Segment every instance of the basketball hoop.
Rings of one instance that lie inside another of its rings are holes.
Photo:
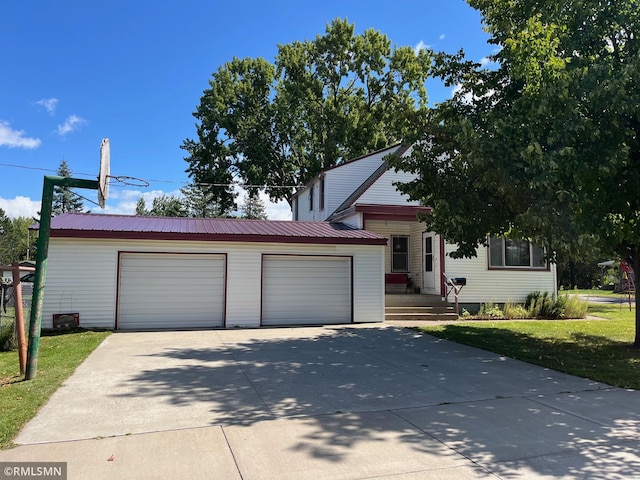
[[[99,184],[98,193],[98,201],[101,208],[105,208],[105,203],[108,197],[109,187],[108,179],[110,172],[110,143],[108,138],[103,138],[100,149],[100,167],[98,180]]]

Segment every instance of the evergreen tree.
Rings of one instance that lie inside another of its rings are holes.
[[[146,208],[146,203],[143,196],[140,196],[140,197],[137,202],[136,207],[135,214],[141,216],[148,215],[149,213],[147,209]]]
[[[229,215],[229,208],[224,209],[223,205],[216,201],[216,194],[210,188],[201,186],[194,183],[180,189],[181,192],[184,196],[184,202],[188,210],[188,216],[193,217],[209,218],[214,217],[223,217]]]
[[[242,213],[241,217],[247,219],[267,219],[267,215],[264,203],[257,192],[247,192],[244,198],[244,203],[241,208]]]
[[[75,194],[69,187],[63,186],[55,186],[54,190],[52,208],[52,215],[55,216],[68,212],[82,212],[84,208],[82,199]],[[72,172],[69,168],[66,160],[63,159],[56,173],[59,177],[69,178],[72,176]]]

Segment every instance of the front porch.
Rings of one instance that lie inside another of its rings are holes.
[[[453,305],[442,299],[440,295],[410,293],[408,294],[385,294],[385,321],[438,321],[457,320],[458,316]]]

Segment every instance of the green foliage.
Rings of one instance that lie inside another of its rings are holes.
[[[529,318],[530,314],[524,306],[520,304],[510,302],[506,302],[503,308],[504,317],[508,319],[518,319]]]
[[[188,211],[188,216],[193,217],[205,218],[216,217],[223,217],[227,216],[231,213],[228,209],[224,210],[220,204],[216,200],[216,196],[213,187],[203,186],[195,184],[191,184],[180,189],[181,192],[184,196],[184,203]]]
[[[32,218],[22,217],[18,217],[11,219],[7,216],[4,210],[0,208],[0,264],[10,264],[16,261],[26,260],[29,252],[29,258],[34,258],[36,250],[37,236],[36,232],[29,232],[29,227],[36,221]]]
[[[69,212],[82,212],[84,208],[82,199],[72,191],[69,187],[63,186],[55,186],[54,190],[52,208],[52,215],[55,216]],[[58,176],[67,178],[71,178],[72,172],[68,166],[66,160],[62,160],[57,171]]]
[[[483,318],[503,318],[504,314],[499,306],[491,302],[482,304],[477,315],[478,317]]]
[[[214,73],[194,115],[197,120],[197,140],[186,139],[181,147],[187,152],[188,174],[197,183],[206,183],[223,211],[233,210],[235,205],[233,190],[229,184],[239,179],[248,185],[263,185],[272,200],[290,199],[294,191],[291,187],[305,184],[322,170],[401,140],[407,136],[409,125],[421,122],[427,111],[426,81],[431,70],[433,58],[428,50],[415,52],[412,47],[392,47],[389,38],[372,28],[355,35],[355,26],[346,20],[337,19],[327,26],[325,34],[310,41],[298,41],[279,46],[274,64],[260,58],[234,59],[222,66]]]
[[[5,352],[13,350],[17,347],[17,342],[15,332],[15,324],[13,320],[9,321],[0,322],[0,352]]]
[[[606,253],[617,252],[621,258],[633,258],[635,271],[640,271],[640,70],[640,9],[636,0],[555,2],[535,0],[468,0],[481,14],[491,42],[497,46],[492,69],[464,59],[464,54],[437,56],[436,71],[450,85],[459,85],[456,95],[429,113],[427,128],[420,124],[415,128],[417,143],[411,158],[393,162],[398,168],[418,174],[418,179],[401,188],[412,197],[433,208],[433,215],[426,218],[427,227],[459,246],[458,256],[474,256],[478,245],[484,245],[488,234],[505,234],[528,239],[574,261],[595,248]],[[638,315],[635,345],[640,347],[640,319]]]
[[[241,216],[242,218],[251,219],[267,219],[267,215],[264,203],[257,193],[250,193],[248,192],[245,196],[243,205],[241,208],[242,215]]]
[[[589,304],[585,301],[581,299],[576,295],[566,297],[563,314],[564,318],[571,319],[580,319],[585,318],[588,310]]]
[[[151,210],[146,210],[146,204],[143,197],[140,197],[137,203],[136,210],[136,215],[160,216],[165,217],[188,217],[188,208],[182,198],[176,196],[163,194],[153,199]]]

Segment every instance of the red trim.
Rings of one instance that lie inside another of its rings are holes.
[[[201,234],[150,232],[91,231],[67,230],[51,230],[51,237],[61,238],[111,239],[134,240],[171,240],[223,242],[258,243],[285,243],[308,244],[347,244],[370,245],[386,245],[386,238],[346,237],[303,237],[274,235],[228,234]]]
[[[418,214],[429,214],[433,210],[429,207],[417,206],[389,205],[369,205],[361,204],[359,205],[355,205],[355,211],[363,214],[363,220],[376,220],[399,221],[418,221]]]

